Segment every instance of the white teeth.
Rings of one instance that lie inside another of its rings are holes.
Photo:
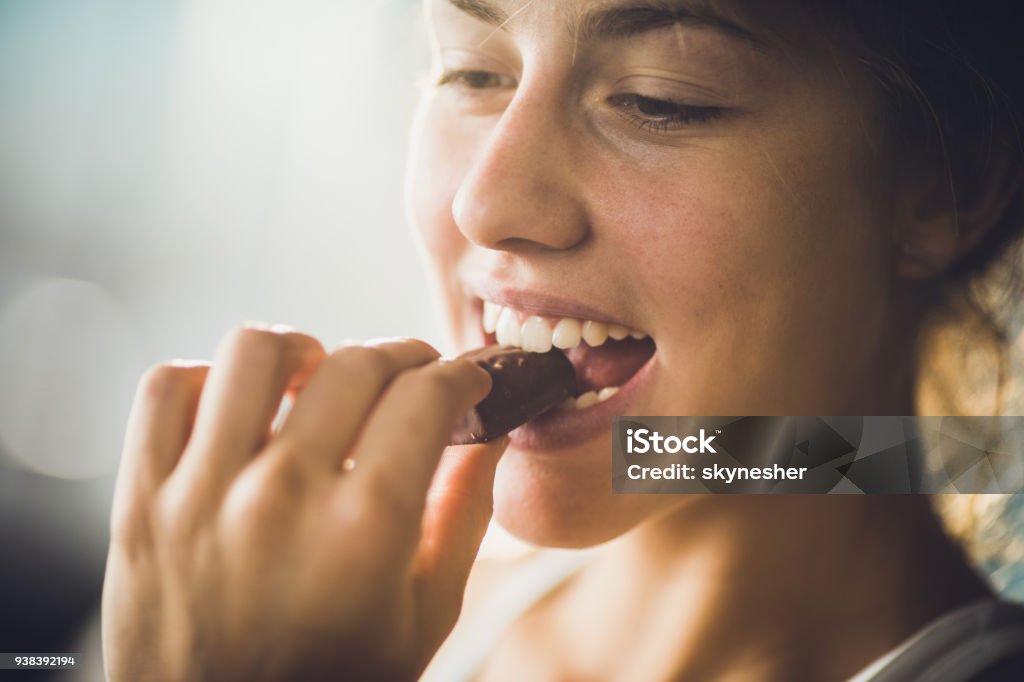
[[[617,385],[603,388],[598,391],[587,391],[575,398],[571,397],[565,400],[555,408],[562,411],[569,411],[585,409],[605,401],[617,394],[620,389]]]
[[[521,326],[520,341],[522,349],[528,352],[545,353],[552,349],[552,329],[546,320],[538,316],[532,316]]]
[[[552,344],[556,347],[562,349],[569,349],[577,347],[580,343],[582,338],[580,321],[570,318],[562,318],[556,325],[552,334]]]
[[[496,331],[499,317],[502,310],[501,306],[488,301],[484,301],[483,306],[483,328],[486,333],[493,333]]]
[[[582,338],[592,347],[596,347],[601,345],[608,339],[608,326],[604,323],[587,320],[582,327]]]
[[[500,345],[520,346],[520,327],[514,311],[509,308],[503,308],[498,319],[496,330],[497,341]]]
[[[519,324],[520,314],[514,309],[484,300],[482,308],[482,325],[485,333],[496,335],[499,344],[518,346],[529,352],[548,352],[553,346],[566,351],[575,348],[585,341],[591,347],[599,347],[610,338],[617,341],[630,337],[637,340],[646,338],[648,334],[617,324],[610,324],[589,320],[584,321],[572,318],[561,318],[557,320],[534,315],[528,317],[524,323]]]
[[[622,325],[613,324],[608,326],[608,336],[614,340],[621,340],[625,338],[630,334],[630,330]]]

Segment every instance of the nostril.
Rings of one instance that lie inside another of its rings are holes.
[[[504,239],[496,246],[496,250],[524,253],[535,252],[542,252],[564,250],[571,248],[573,245],[562,246],[558,245],[549,245],[524,238],[518,237]]]
[[[457,211],[453,203],[453,218],[458,229],[468,240],[476,245],[490,250],[521,254],[539,254],[564,251],[579,247],[589,239],[589,229],[580,224],[576,226],[571,225],[571,218],[559,221],[557,226],[550,223],[552,217],[550,213],[543,217],[528,216],[503,218],[495,217],[497,210],[488,211],[478,207],[470,210]]]

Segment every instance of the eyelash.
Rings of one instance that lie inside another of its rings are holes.
[[[722,117],[726,112],[722,107],[687,105],[672,101],[648,97],[636,94],[611,95],[607,101],[614,106],[622,110],[625,117],[638,128],[660,132],[678,129],[690,124],[706,123]],[[643,112],[645,106],[660,109],[659,113]]]
[[[450,85],[460,86],[472,90],[483,90],[491,88],[514,87],[514,80],[496,73],[482,70],[456,70],[444,71],[435,82],[438,87]],[[511,84],[501,83],[502,79],[507,79]],[[485,84],[480,81],[487,81]]]
[[[726,112],[722,107],[686,105],[681,103],[631,93],[609,96],[607,102],[620,110],[627,120],[641,129],[657,132],[664,132],[681,128],[687,125],[706,123],[722,117]],[[515,87],[514,81],[497,73],[481,70],[453,70],[443,72],[436,82],[436,87],[453,86],[462,87],[472,91],[480,91],[493,88]],[[648,110],[652,107],[659,111],[655,114]],[[501,79],[507,79],[510,83],[503,83]]]

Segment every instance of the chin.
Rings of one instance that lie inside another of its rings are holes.
[[[557,456],[545,457],[545,462],[539,462],[535,454],[528,454],[512,445],[499,462],[494,485],[494,519],[506,530],[521,540],[542,547],[579,549],[604,543],[624,534],[665,508],[669,501],[658,495],[632,495],[614,494],[611,490],[610,472],[580,465],[590,459],[569,456],[553,461]]]

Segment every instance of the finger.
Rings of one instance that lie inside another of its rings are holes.
[[[201,395],[193,435],[182,457],[180,468],[188,475],[211,478],[222,482],[231,478],[249,461],[267,438],[271,423],[286,390],[302,388],[325,354],[321,344],[311,336],[291,331],[242,327],[228,334],[220,346]]]
[[[418,531],[428,489],[439,460],[460,417],[487,394],[491,386],[490,375],[469,359],[436,362],[405,372],[393,381],[373,411],[355,447],[358,465],[353,473],[346,477],[349,486],[361,486],[377,498],[381,512],[395,512]]]
[[[176,362],[153,366],[140,380],[127,424],[121,468],[123,476],[143,483],[148,487],[159,483],[173,470],[190,437],[202,387],[209,370],[208,363],[193,363]]]
[[[413,340],[401,340],[369,346],[348,346],[332,352],[321,364],[302,392],[295,397],[290,413],[278,433],[275,442],[283,456],[300,458],[302,462],[321,470],[336,472],[356,439],[370,411],[392,380],[403,371],[428,363],[438,357],[438,352],[424,342]]]
[[[449,448],[445,453],[429,490],[421,540],[413,565],[413,574],[420,589],[418,604],[426,622],[442,621],[448,626],[453,625],[458,616],[466,583],[492,515],[494,478],[496,466],[509,441],[507,436],[490,443]]]
[[[204,364],[185,364],[180,362],[156,365],[145,373],[139,383],[129,416],[113,500],[110,529],[112,542],[118,543],[137,536],[155,491],[175,467],[190,436],[202,386],[209,368]]]

